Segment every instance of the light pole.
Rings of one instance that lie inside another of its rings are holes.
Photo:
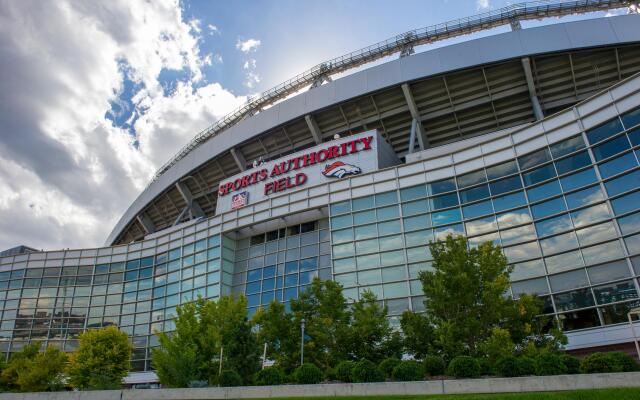
[[[639,360],[640,358],[640,348],[636,334],[635,330],[635,326],[632,320],[632,315],[640,316],[640,307],[632,309],[628,313],[628,319],[629,323],[631,326],[634,342],[638,358]]]
[[[301,365],[305,364],[304,363],[304,336],[305,326],[305,322],[304,318],[302,319],[301,320]]]

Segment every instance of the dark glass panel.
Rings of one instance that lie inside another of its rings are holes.
[[[625,134],[614,139],[594,147],[592,150],[596,161],[600,161],[604,159],[612,156],[630,148],[631,146]]]
[[[618,117],[610,121],[593,128],[585,132],[590,143],[593,144],[605,139],[618,133],[624,130],[624,129]]]
[[[581,289],[554,295],[554,300],[558,311],[566,311],[574,309],[584,308],[589,307],[595,305],[593,297],[589,288],[585,289]]]
[[[561,189],[558,180],[554,180],[544,184],[527,190],[527,195],[530,202],[533,202],[556,195],[561,193]]]
[[[585,151],[555,162],[556,167],[558,174],[564,174],[586,166],[591,165],[591,160],[587,152]]]
[[[574,174],[560,178],[560,181],[564,191],[568,191],[596,182],[597,178],[593,167]]]
[[[633,299],[638,297],[633,281],[629,280],[629,281],[618,282],[600,286],[594,287],[593,290],[596,300],[600,304],[604,304]]]
[[[415,186],[407,188],[400,189],[400,196],[402,201],[406,201],[426,197],[427,193],[426,186],[422,185],[418,185],[420,186]]]
[[[530,186],[548,179],[552,178],[556,176],[555,168],[554,168],[553,164],[548,164],[544,166],[523,174],[523,180],[526,186]]]
[[[434,195],[454,190],[456,189],[454,177],[430,183],[429,185],[431,189],[431,194]]]
[[[522,184],[520,176],[516,175],[511,177],[496,181],[490,183],[490,189],[493,196],[497,195],[515,190],[522,188]]]
[[[489,197],[489,190],[487,184],[479,186],[473,188],[462,191],[460,191],[460,198],[462,203],[467,203]]]
[[[460,189],[475,185],[486,181],[485,170],[480,170],[474,172],[468,173],[457,177],[458,187]]]
[[[575,136],[575,137],[568,139],[550,146],[550,151],[554,158],[558,158],[578,150],[584,148],[585,146],[584,142],[581,136]]]
[[[620,116],[625,127],[628,129],[635,126],[636,125],[640,124],[640,108],[636,109],[628,112]]]
[[[494,166],[486,168],[486,172],[489,180],[497,179],[503,176],[509,175],[517,172],[517,166],[515,161],[509,161],[504,163]]]
[[[535,166],[543,163],[547,161],[551,160],[550,154],[548,149],[544,148],[535,152],[522,156],[518,158],[518,162],[521,170],[524,170]]]
[[[637,166],[638,164],[634,155],[633,152],[630,152],[611,160],[606,162],[599,165],[599,168],[602,178],[605,179],[625,171],[633,168]]]
[[[640,170],[637,170],[630,173],[616,178],[605,183],[605,186],[610,197],[630,190],[636,188],[640,187]]]
[[[435,210],[446,208],[458,205],[458,198],[457,193],[450,193],[450,194],[434,197],[430,199],[432,209]]]
[[[569,331],[588,328],[595,327],[600,325],[598,314],[595,308],[589,309],[560,314],[559,319],[561,323],[562,329],[565,331]]]

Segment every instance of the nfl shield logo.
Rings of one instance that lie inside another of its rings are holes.
[[[233,211],[234,210],[246,206],[248,202],[248,192],[245,191],[234,195],[232,197],[231,207]]]

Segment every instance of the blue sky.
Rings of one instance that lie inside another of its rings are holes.
[[[112,227],[147,184],[156,170],[201,130],[265,90],[321,62],[381,41],[406,31],[503,7],[509,3],[496,0],[381,1],[377,0],[312,0],[231,1],[177,0],[84,2],[71,0],[43,1],[36,0],[0,1],[0,106],[0,250],[21,244],[46,249],[101,246]],[[561,22],[606,15],[602,12],[587,16],[562,18]],[[438,43],[437,47],[472,38],[462,37]],[[485,36],[508,30],[504,27],[472,36]],[[525,28],[542,22],[524,22]],[[558,23],[555,18],[541,23]]]

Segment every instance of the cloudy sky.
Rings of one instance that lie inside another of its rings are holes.
[[[0,251],[21,244],[44,249],[73,248],[101,246],[115,223],[148,182],[155,170],[199,131],[255,95],[318,63],[412,29],[504,6],[508,2],[493,0],[441,0],[394,2],[371,0],[307,0],[236,1],[120,0],[98,1],[85,0],[0,0],[0,179]]]

